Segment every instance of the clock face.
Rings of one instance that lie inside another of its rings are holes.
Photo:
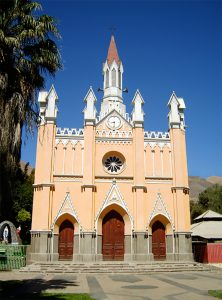
[[[118,129],[121,125],[121,121],[119,117],[117,116],[111,116],[108,120],[108,126],[112,129]]]

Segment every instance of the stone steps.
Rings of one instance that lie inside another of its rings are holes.
[[[126,273],[143,274],[155,272],[171,272],[194,271],[201,271],[210,270],[209,266],[194,262],[177,262],[179,263],[171,262],[167,262],[133,263],[109,263],[105,262],[97,263],[81,263],[65,262],[39,263],[41,262],[28,265],[20,269],[20,272],[43,273],[106,273]]]

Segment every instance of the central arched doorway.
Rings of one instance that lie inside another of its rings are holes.
[[[59,243],[58,247],[59,257],[60,260],[72,260],[73,256],[73,243],[74,231],[74,227],[72,223],[70,221],[66,220],[64,221],[63,221],[59,228]]]
[[[102,248],[103,260],[123,260],[124,258],[124,222],[122,216],[114,210],[112,210],[104,217],[102,225]]]
[[[157,221],[153,224],[152,229],[152,250],[154,257],[154,259],[158,260],[162,260],[166,258],[166,243],[165,232],[165,228],[163,224],[159,221]]]

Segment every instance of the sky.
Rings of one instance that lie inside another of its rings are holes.
[[[173,90],[178,97],[184,98],[186,104],[185,119],[187,127],[186,132],[188,170],[189,176],[222,176],[222,1],[211,0],[163,1],[105,1],[41,0],[43,12],[56,18],[59,30],[62,37],[58,44],[62,57],[63,69],[57,73],[56,78],[46,78],[46,87],[47,91],[53,83],[59,98],[58,106],[59,112],[57,120],[57,127],[83,128],[83,113],[84,105],[83,100],[90,86],[92,86],[97,98],[97,111],[99,111],[103,93],[96,91],[103,86],[102,65],[105,61],[113,29],[119,55],[124,68],[123,81],[123,87],[127,87],[129,92],[123,94],[128,113],[132,113],[132,107],[131,103],[137,89],[139,89],[145,101],[144,107],[145,117],[144,130],[168,131],[168,122],[167,117],[168,111],[167,104]],[[36,133],[32,136],[23,133],[22,159],[35,167],[36,143]]]

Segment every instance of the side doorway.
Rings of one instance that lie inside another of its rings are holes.
[[[159,221],[157,221],[153,224],[152,229],[152,250],[154,257],[155,260],[165,260],[166,258],[166,243],[165,230],[165,226]]]
[[[74,240],[74,227],[72,223],[70,221],[66,220],[60,225],[59,232],[59,243],[58,247],[59,257],[60,260],[72,260],[73,258],[73,250],[74,244],[73,246]]]

